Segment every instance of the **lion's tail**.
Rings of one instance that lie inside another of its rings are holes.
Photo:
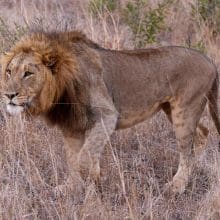
[[[209,108],[211,116],[213,120],[219,135],[220,135],[220,121],[218,107],[218,96],[219,80],[218,73],[216,70],[216,76],[215,81],[214,81],[211,89],[208,95],[209,104]]]

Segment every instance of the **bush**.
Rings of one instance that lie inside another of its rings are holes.
[[[91,0],[89,3],[89,4],[88,8],[90,13],[93,15],[98,16],[96,15],[102,14],[106,11],[111,12],[115,10],[117,5],[117,0]]]
[[[152,43],[156,42],[156,37],[159,32],[164,28],[164,21],[166,13],[166,9],[168,5],[172,2],[170,1],[166,1],[162,4],[158,4],[158,6],[157,7],[153,9],[149,9],[148,5],[147,0],[138,0],[134,2],[128,2],[128,3],[125,8],[123,13],[124,21],[128,24],[132,31],[135,37],[134,37],[136,47],[140,48],[144,46],[148,43]]]
[[[196,7],[193,7],[193,15],[195,15],[199,14],[201,21],[204,22],[212,29],[213,33],[214,36],[220,33],[220,0],[197,0],[196,3]]]
[[[217,7],[219,7],[220,5],[220,1],[218,0],[197,0],[197,3],[198,11],[201,16],[201,17],[204,21],[208,21],[213,19],[213,17],[215,17],[217,11]]]
[[[197,42],[193,45],[192,44],[192,48],[196,49],[204,53],[207,53],[206,48],[205,42],[202,40],[200,40]]]

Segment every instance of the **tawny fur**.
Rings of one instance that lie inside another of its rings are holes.
[[[193,142],[199,143],[198,139],[208,135],[207,129],[201,125],[197,126],[208,99],[212,117],[220,134],[220,125],[217,102],[218,82],[218,75],[215,65],[204,55],[194,50],[180,47],[165,47],[150,49],[126,51],[120,51],[106,50],[90,40],[79,32],[64,32],[62,33],[33,33],[25,37],[20,41],[8,52],[2,58],[3,77],[2,92],[6,99],[11,92],[18,94],[14,102],[24,104],[25,96],[31,95],[32,99],[25,111],[31,114],[44,116],[51,123],[60,127],[69,145],[66,149],[70,170],[87,170],[98,178],[100,170],[99,161],[104,146],[115,129],[130,127],[145,120],[161,109],[167,114],[169,120],[173,123],[177,138],[180,154],[180,165],[171,185],[174,191],[179,192],[183,191],[186,185],[193,165],[194,157]],[[32,78],[25,80],[23,76],[25,69],[32,68],[36,73]],[[10,68],[11,76],[6,74]],[[78,165],[75,164],[78,159]]]

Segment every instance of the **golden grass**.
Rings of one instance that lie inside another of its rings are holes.
[[[68,173],[63,146],[62,134],[55,128],[50,128],[40,119],[27,120],[22,117],[11,118],[5,113],[3,105],[1,105],[0,124],[0,145],[1,149],[0,160],[0,219],[144,219],[159,219],[198,219],[220,219],[220,168],[220,157],[216,148],[219,139],[207,111],[203,117],[203,121],[209,128],[211,132],[209,136],[206,150],[197,161],[189,183],[184,194],[175,196],[165,194],[163,186],[170,180],[176,171],[178,163],[178,154],[176,148],[175,136],[169,123],[164,114],[160,113],[153,118],[146,122],[127,130],[117,132],[110,139],[111,144],[107,145],[101,161],[101,186],[99,190],[88,181],[82,185],[83,192],[79,191],[78,196],[69,186],[62,193],[57,194],[55,188],[67,178]],[[106,47],[116,49],[133,47],[132,35],[128,27],[119,21],[117,15],[111,14],[108,18],[101,16],[97,21],[87,13],[84,5],[81,9],[77,8],[79,14],[74,14],[74,20],[70,22],[69,27],[83,30],[91,38]],[[171,26],[175,27],[168,43],[184,45],[186,37],[182,32],[187,28],[174,18],[183,19],[183,8],[170,9],[170,17],[166,20]],[[195,39],[203,36],[207,44],[207,51],[215,60],[217,64],[219,62],[217,45],[209,35],[207,27],[202,24],[196,28]],[[181,0],[178,4],[184,3],[185,19],[189,19],[189,2]],[[7,48],[12,42],[1,37],[2,47]],[[47,20],[46,16],[41,19],[45,29],[52,19]],[[62,10],[53,18],[55,23],[61,18]],[[26,12],[25,23],[32,24]],[[24,3],[21,10],[27,10]],[[14,30],[12,24],[9,28]]]

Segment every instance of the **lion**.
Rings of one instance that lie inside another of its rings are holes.
[[[210,59],[196,50],[177,46],[172,46],[134,50],[111,50],[103,48],[88,38],[80,32],[72,31],[68,32],[33,32],[26,35],[2,56],[1,62],[2,66],[2,87],[1,91],[7,112],[13,115],[23,113],[34,116],[41,115],[49,124],[58,126],[63,134],[65,142],[66,156],[70,172],[70,177],[73,172],[79,173],[82,177],[86,176],[97,182],[100,177],[100,166],[99,161],[105,145],[110,141],[110,136],[115,130],[128,128],[144,121],[162,109],[172,124],[175,132],[180,156],[178,169],[171,182],[168,183],[174,193],[182,193],[185,189],[195,161],[197,149],[204,149],[199,145],[204,144],[209,130],[198,122],[208,102],[211,116],[220,135],[220,122],[218,114],[217,98],[218,94],[218,73],[216,67]]]

